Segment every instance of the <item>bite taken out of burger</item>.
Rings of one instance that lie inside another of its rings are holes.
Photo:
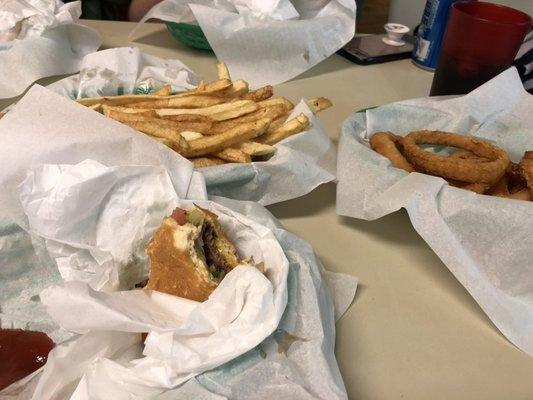
[[[254,266],[253,257],[242,261],[235,246],[227,237],[220,223],[216,214],[199,207],[194,207],[188,210],[176,208],[170,217],[165,218],[147,246],[147,253],[150,259],[150,272],[148,282],[145,289],[154,290],[201,302],[206,301],[228,272],[239,265],[245,265]],[[262,270],[262,264],[255,266]]]

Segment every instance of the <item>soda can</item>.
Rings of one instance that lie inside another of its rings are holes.
[[[456,0],[427,0],[426,4],[415,40],[412,56],[413,62],[418,66],[425,69],[432,70],[436,69],[441,44],[445,30],[447,21],[451,6]]]

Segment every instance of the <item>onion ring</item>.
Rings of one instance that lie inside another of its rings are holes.
[[[486,158],[477,156],[468,150],[460,149],[449,155],[450,158],[455,159],[471,159],[476,161],[483,162],[490,161]]]
[[[394,167],[402,169],[408,172],[414,172],[415,170],[412,164],[410,164],[398,148],[402,141],[401,137],[397,136],[390,132],[375,132],[370,139],[370,145],[373,150],[385,157],[389,159]]]
[[[467,184],[464,186],[462,186],[462,189],[468,190],[474,192],[478,194],[484,194],[489,188],[491,186],[485,183],[477,182],[475,183],[471,183]]]
[[[523,189],[514,193],[512,193],[505,197],[518,200],[531,201],[533,198],[530,193],[530,192],[527,188],[523,188]]]
[[[524,179],[530,192],[530,194],[533,198],[533,151],[526,151],[519,165],[520,167],[520,172]]]
[[[409,133],[402,141],[404,151],[408,160],[427,173],[470,183],[486,183],[491,184],[497,182],[505,172],[510,161],[507,154],[500,148],[480,139],[446,132],[422,130]],[[454,158],[431,153],[420,147],[420,144],[444,145],[468,150],[477,156],[491,160],[486,162],[481,162],[477,160]]]

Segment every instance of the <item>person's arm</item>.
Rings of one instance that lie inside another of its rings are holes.
[[[130,21],[138,21],[155,5],[163,0],[132,0],[129,9],[129,17],[128,15]]]

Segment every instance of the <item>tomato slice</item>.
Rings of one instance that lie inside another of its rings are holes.
[[[188,222],[187,219],[186,211],[178,207],[176,208],[175,208],[171,216],[179,225],[184,225]]]

